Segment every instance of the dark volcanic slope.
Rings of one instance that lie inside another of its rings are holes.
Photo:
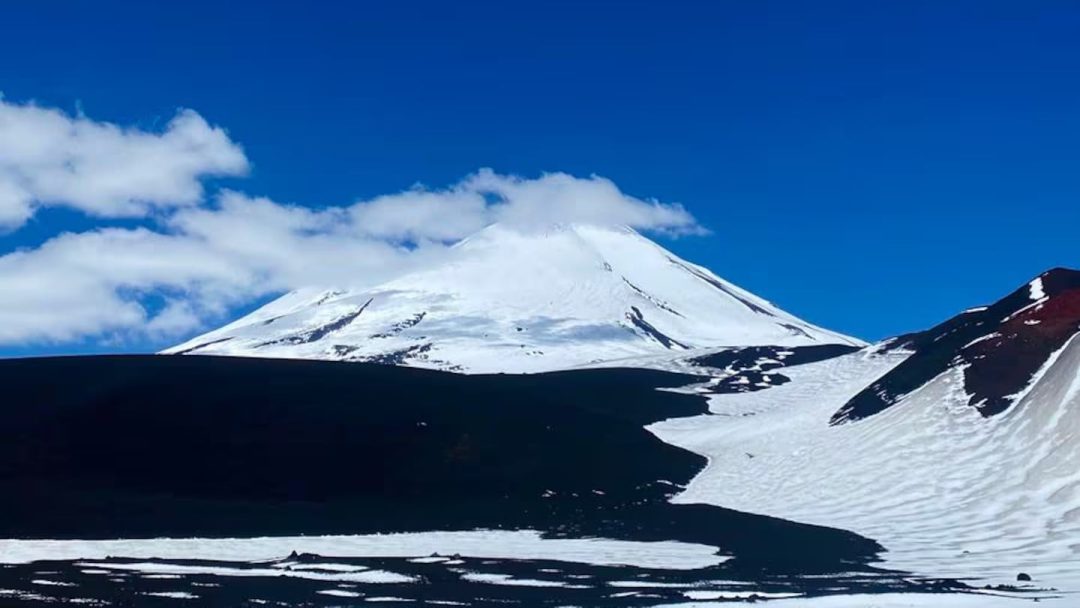
[[[807,364],[832,358],[858,351],[859,347],[841,344],[829,344],[797,347],[758,346],[730,348],[690,360],[693,364],[721,371],[721,375],[709,384],[708,391],[716,393],[734,393],[758,391],[787,383],[791,379],[777,371],[783,368]]]
[[[803,525],[701,505],[671,505],[667,498],[702,468],[705,459],[660,442],[642,427],[656,420],[703,413],[704,399],[653,389],[688,384],[694,378],[639,370],[595,370],[524,376],[468,376],[376,365],[226,358],[145,356],[68,358],[0,361],[0,382],[5,388],[0,428],[0,537],[55,537],[224,536],[448,530],[477,528],[536,529],[559,535],[702,542],[735,554],[725,573],[860,571],[879,549],[875,543],[846,532]]]
[[[927,331],[900,336],[889,343],[886,348],[910,350],[915,354],[854,397],[832,417],[833,424],[866,418],[891,406],[906,394],[912,392],[951,368],[963,367],[965,389],[970,396],[969,404],[988,417],[1005,411],[1050,356],[1080,330],[1080,271],[1059,268],[1048,271],[991,306],[971,309]]]

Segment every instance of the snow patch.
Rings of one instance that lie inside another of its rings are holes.
[[[761,600],[799,597],[804,594],[793,592],[774,592],[752,591],[734,591],[712,590],[689,590],[683,592],[683,595],[690,599],[699,600],[714,600],[723,599],[728,600],[751,599],[757,599]]]
[[[390,557],[419,558],[434,554],[507,559],[539,559],[601,565],[684,570],[699,569],[724,563],[729,557],[717,555],[719,548],[706,545],[672,541],[642,542],[596,538],[543,538],[539,531],[474,530],[362,535],[224,538],[81,540],[42,540],[12,539],[0,540],[0,563],[26,563],[42,560],[100,560],[110,556],[137,559],[151,558],[241,562],[280,559],[294,551],[327,556],[350,557]],[[109,564],[85,564],[87,568],[104,569]]]
[[[883,594],[859,594],[790,598],[775,598],[761,603],[768,608],[1019,608],[1029,605],[1030,601],[1009,597],[997,597],[969,594],[885,593]],[[653,608],[719,608],[732,605],[730,600],[717,600],[654,605]],[[1050,602],[1050,606],[1070,607],[1074,598]],[[1046,598],[1041,602],[1049,602]]]
[[[1029,296],[1032,301],[1038,301],[1046,298],[1046,295],[1043,284],[1042,277],[1038,277],[1029,283]]]
[[[1001,336],[1000,332],[993,332],[975,339],[969,342],[962,347],[961,346],[961,350],[967,349],[969,347],[984,341],[990,340]]]
[[[334,589],[330,589],[326,590],[322,590],[315,592],[319,594],[337,597],[355,598],[362,597],[363,594],[346,590]]]
[[[359,572],[319,572],[307,570],[294,570],[256,567],[250,568],[202,565],[190,565],[150,562],[136,563],[89,563],[84,565],[113,570],[132,571],[143,573],[156,573],[194,575],[210,575],[224,577],[281,577],[313,580],[370,584],[384,583],[389,584],[411,583],[417,580],[413,577],[380,570],[366,570]]]
[[[45,579],[34,579],[30,582],[35,585],[48,586],[73,587],[78,586],[74,583],[66,582],[49,580]]]
[[[166,592],[145,592],[140,595],[174,599],[198,599],[198,596],[189,592],[181,591],[170,591]]]
[[[506,574],[488,573],[466,573],[460,576],[462,579],[470,582],[500,585],[515,586],[542,587],[555,587],[575,589],[585,589],[589,586],[571,584],[560,581],[520,578],[516,578]]]

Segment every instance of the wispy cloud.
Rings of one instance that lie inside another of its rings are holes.
[[[702,232],[692,215],[680,206],[629,196],[608,179],[553,173],[530,179],[481,170],[444,189],[416,187],[362,201],[317,210],[226,190],[208,198],[203,195],[203,177],[244,173],[249,163],[236,143],[192,111],[183,111],[159,134],[136,131],[31,105],[15,105],[0,101],[0,221],[15,227],[42,205],[66,205],[97,217],[148,216],[138,228],[102,227],[79,233],[60,233],[36,248],[0,255],[0,344],[143,336],[157,339],[189,333],[226,317],[233,308],[252,300],[302,287],[329,287],[371,284],[444,257],[450,244],[494,222],[526,231],[559,223],[618,225],[679,234]]]

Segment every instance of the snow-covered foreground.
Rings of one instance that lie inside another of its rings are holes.
[[[1046,364],[1011,410],[988,420],[967,404],[960,369],[954,368],[903,398],[897,405],[861,421],[829,427],[829,418],[851,397],[905,359],[904,352],[875,354],[868,350],[782,371],[792,382],[756,392],[710,396],[711,415],[666,420],[648,427],[662,440],[709,457],[709,464],[674,502],[710,504],[802,522],[851,530],[885,545],[884,566],[929,575],[971,579],[978,584],[1014,584],[1019,572],[1031,574],[1035,585],[1080,592],[1080,339],[1075,337]],[[905,605],[909,604],[830,604],[825,600],[804,605]],[[974,603],[955,605],[987,605],[983,597]]]
[[[933,594],[887,593],[885,594],[861,594],[789,598],[771,598],[755,601],[755,605],[764,605],[770,608],[1011,608],[1025,606],[1032,603],[1031,599],[1005,595],[975,594]],[[658,605],[654,608],[676,607],[681,608],[713,608],[729,605],[734,598],[719,596],[715,600],[697,602]],[[1072,598],[1057,597],[1051,598],[1041,597],[1039,601],[1062,607],[1071,605]]]
[[[705,545],[670,541],[656,542],[641,542],[595,538],[543,538],[539,532],[524,530],[516,531],[478,530],[364,535],[309,536],[241,538],[174,538],[95,540],[0,540],[0,563],[26,563],[44,560],[70,560],[103,559],[107,557],[234,561],[260,561],[283,558],[292,552],[351,557],[423,557],[434,553],[484,558],[550,560],[600,565],[682,570],[700,569],[723,563],[728,557],[717,555],[718,548]]]
[[[201,606],[267,604],[321,606],[342,606],[332,598],[351,598],[347,605],[393,599],[415,604],[475,606],[502,605],[570,605],[618,608],[666,603],[769,601],[828,593],[863,593],[869,591],[925,590],[928,598],[944,598],[942,591],[959,590],[956,586],[936,587],[898,576],[856,572],[822,576],[809,576],[759,573],[750,580],[725,577],[725,558],[715,555],[715,547],[673,542],[632,542],[601,539],[543,539],[528,531],[475,531],[356,536],[225,539],[166,539],[91,541],[5,541],[0,547],[0,556],[12,563],[0,564],[0,598],[32,606],[71,603],[100,606],[123,604],[136,597],[166,598]]]

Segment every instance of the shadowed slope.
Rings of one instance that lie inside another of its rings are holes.
[[[735,555],[734,569],[811,572],[848,571],[871,558],[880,547],[855,535],[700,505],[671,505],[667,500],[705,464],[704,458],[661,442],[642,427],[657,420],[704,413],[703,399],[654,389],[687,384],[693,377],[640,370],[593,370],[526,376],[469,376],[375,365],[196,357],[147,356],[0,361],[0,379],[7,389],[0,429],[0,537],[101,537],[353,533],[485,528],[536,529],[555,535],[689,541],[713,545]]]

